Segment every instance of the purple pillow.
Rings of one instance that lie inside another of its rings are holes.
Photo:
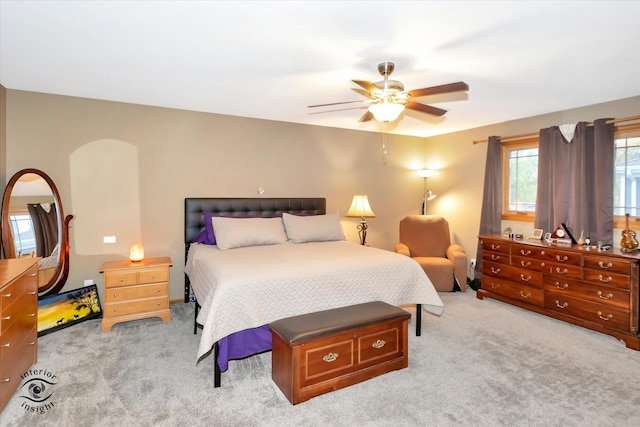
[[[210,212],[203,212],[204,219],[205,225],[205,229],[200,232],[193,241],[194,242],[210,245],[216,245],[216,240],[213,228],[212,217],[221,217],[227,215],[222,215]],[[260,215],[239,215],[235,216],[229,216],[235,218],[258,218],[263,217]],[[272,217],[281,217],[281,214],[277,214]]]

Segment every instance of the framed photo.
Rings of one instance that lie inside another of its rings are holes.
[[[541,240],[543,236],[543,230],[541,229],[533,229],[532,233],[531,238],[537,240]]]
[[[102,311],[96,284],[78,289],[43,298],[38,301],[38,336],[42,336],[87,320],[102,317]]]

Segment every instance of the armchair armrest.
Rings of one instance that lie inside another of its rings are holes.
[[[410,251],[407,245],[402,243],[396,243],[394,246],[394,251],[397,253],[410,257]]]
[[[451,244],[447,249],[446,253],[446,257],[453,263],[454,267],[454,274],[462,291],[465,291],[467,287],[467,257],[463,247],[456,244]]]

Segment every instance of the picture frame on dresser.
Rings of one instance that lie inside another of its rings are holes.
[[[79,323],[88,320],[102,318],[102,308],[100,302],[97,286],[94,284],[81,288],[72,290],[48,297],[43,298],[38,301],[38,337],[43,336]]]

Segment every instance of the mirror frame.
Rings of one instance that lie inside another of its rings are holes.
[[[54,200],[56,204],[59,242],[60,242],[59,259],[58,267],[49,281],[38,288],[39,297],[56,294],[63,288],[68,276],[69,270],[69,223],[73,217],[73,215],[64,216],[62,204],[58,190],[51,178],[45,173],[37,169],[30,168],[21,170],[14,174],[6,186],[2,203],[2,216],[1,221],[2,247],[4,254],[11,253],[12,235],[9,220],[9,210],[11,194],[16,183],[24,174],[34,174],[39,176],[44,179],[52,191]]]

